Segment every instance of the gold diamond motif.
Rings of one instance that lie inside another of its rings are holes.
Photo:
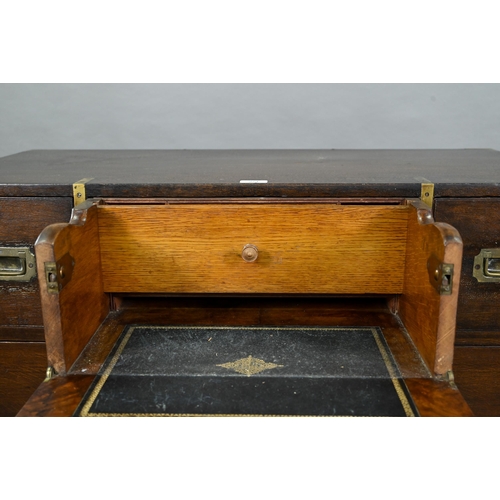
[[[236,361],[222,364],[215,365],[231,370],[233,370],[241,374],[249,376],[259,373],[263,371],[281,367],[284,365],[280,365],[273,363],[268,363],[258,358],[253,358],[251,355],[246,358],[242,358]]]

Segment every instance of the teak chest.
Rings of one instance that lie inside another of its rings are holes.
[[[5,415],[215,415],[499,415],[500,315],[495,305],[500,292],[500,152],[489,150],[331,150],[125,151],[29,151],[0,159],[0,414]]]

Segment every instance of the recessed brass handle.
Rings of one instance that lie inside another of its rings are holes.
[[[249,244],[248,244],[243,247],[242,256],[243,260],[250,263],[250,262],[254,262],[258,257],[258,249],[255,245]]]
[[[28,247],[0,247],[0,280],[5,281],[21,281],[26,282],[31,280],[36,274],[35,256],[33,255]]]
[[[492,249],[481,249],[480,253],[475,257],[474,262],[473,276],[480,282],[500,282],[500,248],[494,248]]]

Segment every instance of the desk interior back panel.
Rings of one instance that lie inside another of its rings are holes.
[[[99,206],[99,231],[104,288],[106,292],[181,293],[335,293],[391,294],[402,293],[408,213],[408,206],[346,206],[322,204],[305,204],[293,206],[285,204],[208,204],[168,204],[161,206]],[[246,244],[256,245],[260,254],[253,263],[244,262],[241,255]]]

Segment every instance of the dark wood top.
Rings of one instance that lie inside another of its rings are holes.
[[[500,152],[492,149],[466,149],[462,150],[33,150],[0,158],[0,196],[23,196],[38,195],[71,196],[71,184],[83,178],[94,178],[87,185],[87,196],[159,197],[266,196],[419,196],[422,177],[436,184],[436,196],[495,196],[500,194]],[[265,184],[241,184],[240,180],[268,180]]]

